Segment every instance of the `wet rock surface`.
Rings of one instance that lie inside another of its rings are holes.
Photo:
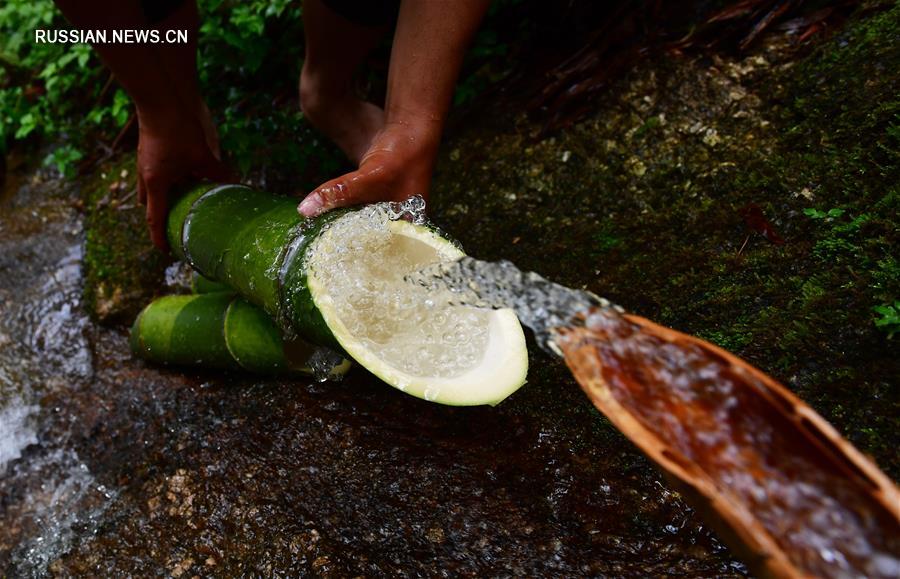
[[[900,165],[897,110],[900,79],[900,11],[894,3],[874,3],[827,42],[799,52],[788,37],[770,36],[755,52],[741,59],[674,57],[638,66],[615,86],[590,118],[548,138],[540,138],[541,124],[497,111],[465,120],[439,163],[431,207],[441,226],[460,237],[468,253],[483,260],[505,259],[569,287],[589,290],[654,321],[699,336],[741,356],[789,386],[895,478],[900,474],[896,443],[899,363],[894,339],[875,325],[874,307],[895,301],[900,293],[900,268],[897,260]],[[540,386],[530,385],[529,393],[510,401],[525,404]]]
[[[81,221],[73,207],[84,194],[22,170],[21,188],[3,197],[0,218],[0,416],[18,416],[1,426],[17,435],[0,441],[0,574],[15,576],[366,576],[393,575],[540,576],[651,575],[728,576],[746,573],[645,459],[595,411],[563,366],[533,348],[529,384],[497,408],[444,408],[405,396],[358,369],[340,384],[276,381],[148,367],[130,358],[124,330],[88,324],[80,297]],[[894,145],[885,135],[898,78],[866,67],[897,61],[896,8],[873,36],[864,20],[806,59],[778,43],[741,61],[678,59],[644,65],[616,86],[593,117],[554,137],[539,139],[537,124],[494,114],[467,121],[447,143],[436,180],[430,214],[474,255],[487,259],[505,258],[572,287],[586,287],[638,313],[717,342],[784,381],[895,476],[897,360],[885,335],[873,325],[870,307],[898,290],[887,251],[896,240],[896,166],[871,153]],[[787,243],[778,246],[748,228],[739,210],[754,202]],[[874,137],[863,147],[822,148],[818,128],[830,126],[850,144],[859,130]],[[823,107],[838,94],[868,111],[848,119]],[[847,217],[835,224],[808,218],[803,209],[843,207]],[[110,251],[125,263],[139,262],[128,242]],[[855,232],[833,231],[862,214],[873,216]],[[111,239],[94,219],[86,238]],[[842,67],[861,69],[852,79]]]
[[[153,247],[146,232],[145,209],[138,203],[134,155],[128,154],[107,163],[82,188],[81,196],[85,210],[86,227],[84,269],[84,296],[88,313],[101,324],[129,324],[162,286],[165,267],[169,260]]]
[[[344,384],[231,382],[140,368],[120,372],[123,338],[109,333],[102,340],[99,356],[115,362],[109,369],[98,368],[98,381],[110,390],[95,393],[113,410],[95,425],[81,424],[86,443],[95,449],[85,461],[117,476],[118,497],[93,536],[56,563],[56,570],[76,573],[128,572],[140,575],[164,570],[175,576],[208,572],[289,575],[298,571],[333,576],[398,574],[430,575],[442,570],[450,574],[566,575],[657,572],[735,573],[721,547],[641,461],[631,468],[621,468],[621,457],[600,446],[574,453],[566,436],[539,423],[485,409],[458,410],[436,407],[387,390],[374,378],[360,373]],[[110,441],[106,448],[96,448],[98,439]],[[90,408],[74,409],[82,417]],[[88,408],[100,401],[86,398]]]

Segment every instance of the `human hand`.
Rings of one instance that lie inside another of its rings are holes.
[[[437,127],[428,124],[388,123],[375,137],[360,163],[359,169],[325,183],[306,196],[297,209],[305,217],[313,217],[335,208],[382,201],[401,201],[418,194],[427,198],[440,137]]]
[[[229,182],[234,180],[231,171],[219,160],[218,141],[206,106],[201,106],[199,114],[185,115],[175,111],[156,113],[138,112],[139,124],[139,139],[137,159],[138,177],[138,196],[140,203],[146,206],[146,217],[151,239],[155,246],[165,252],[169,250],[166,233],[166,220],[170,202],[171,189],[176,184],[193,179],[208,179],[218,182]]]

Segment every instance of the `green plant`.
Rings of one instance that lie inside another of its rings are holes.
[[[895,300],[894,302],[876,306],[872,309],[880,316],[874,320],[874,325],[888,334],[889,340],[900,331],[900,300]]]
[[[13,141],[26,141],[44,138],[50,141],[68,141],[46,158],[46,163],[68,173],[83,154],[77,144],[82,127],[103,125],[113,128],[125,123],[123,119],[117,126],[96,111],[112,107],[112,101],[104,84],[105,76],[99,61],[87,45],[34,43],[32,36],[37,28],[64,28],[66,24],[51,0],[9,0],[0,7],[0,111],[0,148]],[[83,114],[85,107],[91,112],[87,115]]]
[[[74,172],[75,163],[81,160],[84,156],[81,150],[74,147],[70,144],[64,144],[54,149],[44,160],[44,165],[55,167],[62,175],[71,176]]]
[[[835,219],[840,217],[844,214],[844,210],[839,208],[835,208],[825,211],[814,208],[804,209],[804,214],[813,219],[819,220],[830,219]]]
[[[813,208],[804,209],[804,214],[813,219],[828,224],[830,228],[825,236],[814,245],[814,253],[822,259],[831,259],[839,254],[856,255],[860,253],[861,248],[855,239],[859,233],[862,226],[873,219],[872,215],[864,213],[848,220],[842,218],[847,212],[841,208],[834,208],[827,211]]]
[[[242,172],[266,163],[278,164],[302,171],[313,166],[321,173],[336,170],[342,159],[335,148],[324,145],[303,121],[296,103],[296,84],[303,42],[300,3],[284,0],[239,2],[235,0],[199,0],[202,22],[199,32],[199,73],[203,94],[214,113],[227,155]],[[66,22],[51,0],[9,0],[0,7],[0,150],[15,143],[26,145],[47,142],[60,144],[44,161],[65,175],[73,174],[76,163],[89,155],[97,142],[109,147],[134,111],[130,99],[105,70],[90,46],[79,44],[38,44],[31,38],[35,29],[67,28]]]

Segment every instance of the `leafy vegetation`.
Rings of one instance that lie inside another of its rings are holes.
[[[71,137],[76,125],[88,129],[114,125],[117,119],[112,119],[111,110],[115,98],[104,85],[103,74],[98,60],[88,45],[48,44],[35,44],[32,37],[34,29],[62,26],[61,18],[51,0],[10,0],[0,7],[0,140],[0,149],[5,149],[13,140],[22,141],[39,137],[61,140]],[[77,150],[70,148],[50,157],[49,163],[66,170],[81,156]],[[82,107],[82,101],[98,101],[88,114],[76,114]],[[72,94],[84,95],[76,99],[70,98]],[[105,98],[99,99],[102,91]]]
[[[891,304],[886,304],[872,308],[879,316],[875,321],[876,326],[888,333],[888,337],[891,338],[900,331],[900,300],[896,300]]]
[[[318,184],[304,181],[337,171],[345,161],[337,149],[325,142],[305,123],[297,105],[296,90],[303,48],[302,3],[292,0],[198,0],[201,16],[198,65],[202,92],[216,119],[224,152],[236,168],[246,175],[252,168],[264,175],[275,167],[288,172],[300,187]],[[61,29],[69,26],[51,0],[9,0],[0,7],[0,152],[14,143],[29,145],[48,143],[57,146],[44,161],[64,174],[73,175],[77,164],[111,145],[130,119],[134,109],[128,96],[113,80],[89,45],[77,44],[38,44],[33,41],[34,29]],[[482,66],[507,54],[507,45],[489,24],[505,6],[518,4],[520,0],[505,0],[493,4],[488,24],[478,34],[454,101],[459,104],[467,104],[503,74]]]
[[[295,104],[296,84],[303,41],[300,3],[287,0],[238,2],[227,0],[201,0],[202,25],[199,34],[200,81],[209,105],[215,111],[224,148],[243,173],[256,163],[286,164],[302,170],[313,161],[328,170],[336,167],[340,157],[333,148],[303,146],[314,139]],[[111,144],[134,112],[129,98],[111,77],[89,45],[74,44],[36,44],[31,37],[35,28],[63,28],[69,26],[51,0],[10,0],[0,8],[0,91],[0,142],[9,147],[13,142],[28,143],[47,142],[59,145],[46,159],[46,163],[70,175],[76,163],[91,154],[91,143]]]

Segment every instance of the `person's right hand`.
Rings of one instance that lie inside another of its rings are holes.
[[[166,220],[170,203],[171,190],[174,185],[194,179],[207,179],[218,182],[233,182],[233,174],[219,159],[218,143],[214,127],[205,106],[201,106],[198,115],[184,115],[177,112],[151,113],[139,111],[139,139],[137,159],[138,179],[138,196],[140,203],[146,206],[146,217],[152,243],[162,251],[167,252]]]
[[[440,125],[431,122],[419,123],[392,122],[387,124],[377,133],[360,163],[359,169],[325,183],[306,196],[297,209],[305,217],[314,217],[334,208],[384,201],[401,201],[418,194],[427,200],[431,178],[440,139]]]

